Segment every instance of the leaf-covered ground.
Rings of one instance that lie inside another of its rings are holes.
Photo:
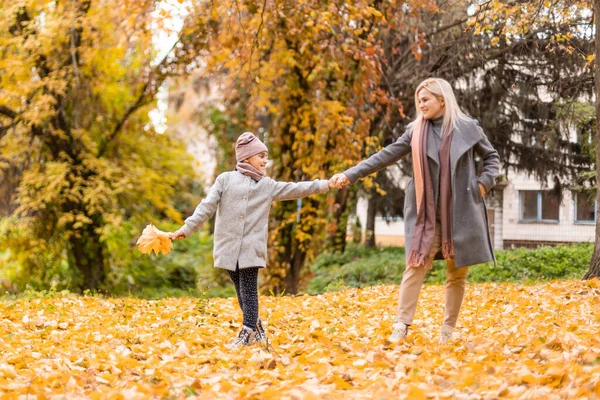
[[[169,398],[236,399],[240,398],[341,399],[436,398],[529,398],[533,399],[600,398],[600,282],[555,282],[533,286],[482,284],[470,285],[459,323],[460,338],[442,346],[436,344],[443,306],[444,287],[430,286],[423,289],[415,323],[407,342],[392,346],[384,340],[390,333],[397,300],[397,286],[382,286],[314,296],[284,297],[261,297],[261,312],[273,345],[271,354],[258,345],[231,352],[223,346],[238,332],[240,316],[235,299],[171,299],[156,301],[67,296],[1,302],[0,363],[0,398],[85,398],[104,399]]]

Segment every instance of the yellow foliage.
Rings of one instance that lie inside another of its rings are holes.
[[[68,267],[82,271],[104,271],[107,246],[107,233],[119,229],[119,222],[126,218],[133,223],[152,219],[159,215],[180,222],[182,218],[173,205],[192,202],[187,192],[196,174],[189,168],[193,161],[180,139],[168,134],[159,135],[150,119],[149,111],[156,107],[156,93],[167,77],[187,73],[179,67],[190,63],[188,56],[197,57],[199,44],[192,44],[166,58],[159,58],[153,40],[159,32],[170,29],[170,12],[162,13],[156,2],[149,0],[124,0],[53,2],[34,0],[16,0],[2,5],[0,39],[0,140],[0,164],[2,179],[15,187],[8,200],[19,207],[11,216],[28,219],[27,237],[11,243],[11,259],[18,259],[27,280],[54,279],[50,264],[69,258]],[[106,275],[83,272],[81,287],[96,289]],[[189,14],[184,29],[196,32],[195,24],[198,19]],[[13,176],[4,173],[8,168],[19,172]],[[40,245],[31,246],[36,241],[47,244],[45,249]],[[179,44],[196,35],[189,33]],[[166,246],[154,250],[169,251]],[[40,256],[51,261],[42,263]]]
[[[547,26],[553,24],[559,24],[563,26],[580,23],[588,19],[591,14],[591,4],[587,1],[546,1],[540,0],[514,3],[516,2],[508,0],[491,0],[481,4],[477,10],[475,16],[468,20],[468,26],[475,26],[475,34],[488,33],[496,34],[493,22],[501,20],[508,21],[499,32],[510,44],[511,38],[522,37],[530,32],[535,32],[540,30],[542,26]],[[563,51],[572,52],[579,46],[569,43],[573,36],[569,33],[558,33],[550,35],[549,39],[553,44],[566,43],[560,47]],[[499,42],[499,38],[495,37],[491,40],[493,47]]]
[[[137,244],[139,251],[145,254],[149,254],[153,252],[156,254],[162,253],[164,255],[168,254],[172,247],[171,237],[170,233],[161,231],[151,224],[146,226],[136,244]]]
[[[207,15],[216,13],[220,18],[219,23],[209,27],[211,35],[206,52],[206,73],[210,76],[217,71],[223,82],[227,116],[235,124],[247,128],[263,126],[265,118],[270,119],[267,140],[273,162],[271,172],[273,178],[284,181],[294,181],[326,178],[354,164],[366,155],[364,151],[381,147],[366,145],[382,131],[371,124],[396,114],[402,104],[381,86],[382,72],[387,69],[383,58],[385,38],[407,19],[416,19],[421,9],[433,5],[434,1],[377,2],[368,0],[341,3],[305,0],[299,2],[249,3],[224,0],[217,2],[199,2]],[[276,292],[284,289],[273,284],[285,270],[290,268],[292,259],[310,261],[310,254],[315,254],[322,245],[328,220],[325,196],[313,196],[303,201],[299,214],[296,205],[283,202],[274,204],[271,223],[271,245],[276,239],[282,246],[270,246],[269,271],[277,274],[262,281]],[[226,138],[230,130],[224,130],[222,136]]]
[[[241,317],[236,299],[169,299],[157,301],[72,296],[67,294],[49,299],[24,299],[0,302],[4,322],[0,326],[0,398],[51,398],[144,399],[148,398],[249,399],[335,399],[516,398],[545,399],[598,398],[600,394],[600,308],[598,304],[599,289],[578,280],[537,285],[479,284],[469,286],[457,330],[459,337],[446,345],[436,344],[443,311],[444,286],[428,286],[423,289],[415,321],[406,342],[395,345],[386,342],[395,314],[398,287],[394,285],[355,289],[315,296],[279,297],[261,296],[261,311],[273,349],[269,354],[259,344],[233,351],[224,347],[241,328]]]

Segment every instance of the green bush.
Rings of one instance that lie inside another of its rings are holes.
[[[583,244],[563,245],[554,247],[550,246],[545,246],[534,249],[522,249],[496,251],[497,265],[487,264],[471,268],[469,272],[469,280],[475,282],[534,282],[561,279],[581,279],[588,269],[593,251],[593,244]]]
[[[361,287],[398,281],[404,268],[404,248],[396,247],[367,249],[351,246],[343,254],[327,253],[321,254],[310,268],[314,275],[308,286],[308,293],[315,293],[338,290],[344,287]]]
[[[205,233],[196,233],[187,239],[175,242],[172,251],[167,255],[141,254],[136,247],[136,241],[144,227],[132,222],[125,222],[105,234],[107,273],[107,278],[101,292],[116,296],[131,295],[136,297],[151,298],[191,296],[197,297],[206,296],[212,297],[230,296],[236,294],[225,271],[213,268],[213,243],[212,236]],[[44,242],[45,248],[37,250],[31,245],[38,257],[20,257],[20,253],[11,252],[10,244],[17,240],[27,240],[26,232],[19,231],[16,224],[7,219],[0,219],[0,238],[3,244],[0,248],[0,294],[23,294],[33,292],[72,290],[77,284],[79,277],[77,272],[68,266],[66,254],[53,251],[49,247],[53,242]],[[163,230],[176,230],[179,225],[158,221],[157,226]]]
[[[496,250],[497,265],[491,263],[474,266],[469,270],[469,282],[514,282],[527,283],[560,279],[577,279],[582,277],[587,270],[593,251],[593,244],[584,244],[564,245],[553,247],[546,246],[535,249]],[[306,290],[311,294],[339,290],[345,287],[361,287],[382,284],[400,283],[405,264],[403,248],[393,247],[366,249],[362,247],[350,247],[344,254],[322,253],[311,266],[313,277]],[[441,284],[445,282],[445,261],[436,261],[431,271],[427,275],[426,284]]]
[[[0,279],[3,283],[0,289],[4,293],[7,286],[9,292],[18,292],[26,289],[35,290],[43,290],[52,287],[63,289],[69,289],[76,286],[80,279],[79,273],[69,268],[66,254],[64,250],[65,244],[64,239],[60,236],[53,236],[47,240],[43,240],[34,238],[32,232],[34,228],[30,219],[25,218],[21,219],[11,218],[0,218]]]
[[[230,295],[234,288],[229,284],[226,272],[213,268],[213,237],[203,232],[195,233],[189,238],[174,242],[174,246],[168,255],[141,254],[135,246],[135,241],[144,227],[131,224],[124,224],[119,230],[111,233],[107,239],[109,257],[110,271],[108,278],[107,289],[112,294],[127,294],[147,298],[156,298],[168,296],[195,296],[201,295],[215,296]],[[164,224],[159,224],[159,229],[175,231],[179,226]]]

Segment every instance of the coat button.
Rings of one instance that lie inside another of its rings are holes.
[[[240,216],[239,219],[242,220],[245,218],[242,216]]]

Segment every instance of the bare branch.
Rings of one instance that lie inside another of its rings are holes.
[[[16,118],[18,114],[14,111],[8,107],[1,105],[0,106],[0,114],[1,114],[12,119]]]
[[[234,0],[235,6],[237,11],[238,21],[242,29],[242,30],[244,37],[244,45],[246,41],[246,31],[242,21],[242,14],[237,0]]]
[[[438,34],[451,29],[457,26],[459,26],[467,22],[469,18],[466,18],[459,20],[434,30],[434,31],[430,33],[426,33],[426,37],[434,36]]]
[[[9,130],[15,126],[17,124],[18,120],[13,120],[10,124],[6,125],[0,125],[0,140],[7,134]]]

